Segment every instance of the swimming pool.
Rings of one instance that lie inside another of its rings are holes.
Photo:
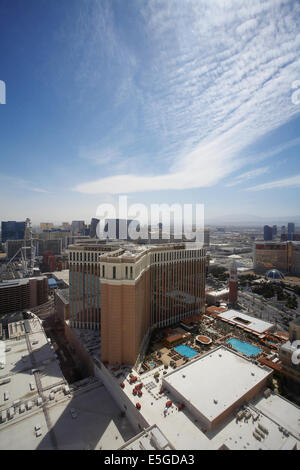
[[[152,362],[148,363],[154,368],[156,367],[156,364]]]
[[[174,346],[175,351],[179,353],[179,354],[188,358],[191,358],[197,355],[198,353],[193,349],[186,345],[180,345],[175,347]]]
[[[234,338],[227,340],[226,343],[231,344],[234,349],[248,356],[257,356],[261,351],[261,349],[246,342],[241,341],[236,338]]]

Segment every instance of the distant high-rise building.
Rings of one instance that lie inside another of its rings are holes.
[[[272,227],[271,227],[267,225],[265,225],[264,228],[264,240],[267,241],[272,241],[273,237],[273,232]]]
[[[49,230],[53,229],[54,226],[53,223],[40,223],[40,229],[43,230]]]
[[[277,225],[273,225],[272,229],[272,233],[273,237],[276,237],[277,233]]]
[[[63,229],[61,230],[69,230],[71,229],[71,225],[67,222],[62,222],[61,228]]]
[[[130,234],[129,232],[130,226],[136,228],[136,230],[139,230],[140,223],[136,220],[124,219],[106,219],[105,222],[104,233],[107,232],[108,239],[125,240],[131,240]],[[112,231],[112,233],[109,232]]]
[[[288,240],[293,240],[295,231],[295,224],[293,223],[288,223]]]
[[[210,229],[206,228],[204,230],[204,246],[209,247],[210,245]]]
[[[256,242],[254,246],[254,270],[258,273],[265,273],[272,268],[277,269],[283,273],[286,273],[298,276],[300,275],[300,243],[295,241],[288,241],[284,242]]]
[[[281,228],[281,232],[282,236],[284,234],[286,234],[286,226],[282,226]]]
[[[91,220],[90,227],[90,237],[93,238],[97,237],[97,228],[99,221],[100,220],[96,218],[92,218]]]
[[[60,255],[62,251],[62,239],[58,239],[42,240],[42,239],[38,241],[38,256],[43,256],[45,253],[50,251],[54,255]]]
[[[83,221],[72,221],[71,229],[73,234],[76,235],[85,235],[85,222]]]
[[[229,303],[234,305],[237,301],[238,295],[238,281],[237,270],[237,266],[235,261],[234,260],[230,268],[229,275]]]
[[[5,244],[6,248],[7,257],[9,260],[15,257],[14,259],[16,260],[21,259],[22,255],[26,254],[27,259],[30,258],[31,254],[30,248],[31,244],[30,240],[7,240]],[[33,243],[33,244],[36,250],[37,246],[38,240],[34,238]]]
[[[25,235],[26,223],[24,222],[9,221],[7,222],[1,222],[2,242],[4,243],[8,240],[21,240],[25,238]]]

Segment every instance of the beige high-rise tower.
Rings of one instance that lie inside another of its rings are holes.
[[[163,327],[177,322],[190,315],[203,312],[205,300],[205,275],[206,263],[205,250],[201,249],[190,250],[185,248],[184,244],[168,244],[153,247],[126,249],[100,256],[101,308],[101,359],[111,364],[135,364],[144,342],[153,327]]]
[[[141,350],[153,328],[173,324],[193,314],[203,312],[205,305],[205,283],[206,261],[205,249],[199,248],[192,244],[178,243],[171,243],[156,245],[136,245],[131,243],[122,242],[107,244],[82,244],[69,246],[70,280],[70,327],[101,329],[101,360],[113,364],[134,364]]]

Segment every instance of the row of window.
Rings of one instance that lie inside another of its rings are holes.
[[[183,259],[189,259],[202,256],[201,255],[201,250],[187,250],[183,251],[174,251],[170,252],[158,253],[151,255],[151,262],[155,262],[168,261]]]
[[[99,253],[97,252],[85,252],[79,251],[81,252],[70,252],[69,255],[69,260],[72,261],[91,262],[97,262]]]
[[[133,279],[133,269],[132,265],[128,270],[128,266],[126,266],[125,269],[125,278],[128,279]],[[113,274],[112,278],[114,279],[118,278],[116,276],[116,266],[113,266]],[[105,275],[105,267],[106,266],[102,265],[102,276],[104,279]]]
[[[151,262],[169,261],[174,260],[185,259],[189,259],[195,257],[201,256],[201,250],[189,250],[181,251],[176,251],[151,254]],[[85,252],[79,251],[81,252],[70,252],[69,257],[70,261],[91,262],[97,262],[99,253],[97,252]]]

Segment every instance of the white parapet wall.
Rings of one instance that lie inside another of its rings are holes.
[[[152,425],[143,416],[141,412],[137,409],[120,386],[118,385],[117,380],[113,377],[108,369],[99,361],[97,361],[97,366],[95,363],[95,376],[99,378],[104,384],[106,388],[120,409],[120,411],[124,412],[127,418],[134,429],[138,433]]]

